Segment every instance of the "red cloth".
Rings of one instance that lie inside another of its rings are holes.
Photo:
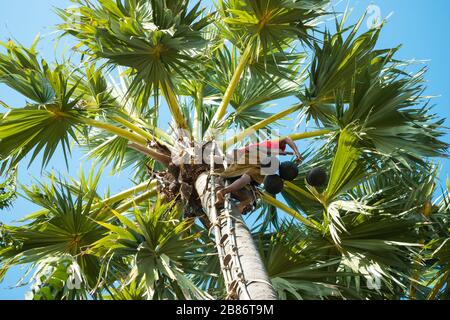
[[[251,144],[239,150],[243,151],[247,151],[251,148],[255,149],[261,147],[261,148],[265,148],[269,150],[277,149],[283,151],[281,152],[285,152],[286,150],[286,143],[283,141],[280,142],[279,140],[271,141],[267,140],[269,141],[263,141],[265,142]]]

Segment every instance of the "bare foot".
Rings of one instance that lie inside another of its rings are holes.
[[[237,205],[237,209],[241,212],[242,215],[245,215],[251,211],[253,207],[251,203],[244,201],[242,202],[241,202]]]
[[[217,190],[216,197],[216,205],[220,205],[224,203],[225,201],[225,193],[223,189],[218,191]]]

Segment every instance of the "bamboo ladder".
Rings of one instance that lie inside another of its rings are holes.
[[[210,232],[214,231],[215,242],[218,253],[221,269],[222,270],[227,291],[227,300],[237,299],[240,290],[246,300],[250,300],[250,296],[247,288],[247,284],[239,255],[236,238],[235,218],[232,214],[233,209],[233,205],[230,194],[226,195],[223,214],[218,215],[216,204],[216,183],[215,162],[215,149],[220,151],[215,140],[213,140],[210,158],[210,173],[209,182],[210,202],[209,206],[211,214],[212,226]],[[220,153],[225,169],[228,166],[225,154]],[[229,185],[227,181],[226,186]]]

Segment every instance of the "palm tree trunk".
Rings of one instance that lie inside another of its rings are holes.
[[[231,215],[235,225],[234,233],[236,238],[236,243],[234,244],[230,236],[226,237],[229,232],[227,226],[226,219],[218,219],[222,237],[227,239],[222,242],[225,255],[232,255],[234,251],[232,247],[236,247],[236,254],[239,264],[237,267],[236,262],[231,261],[229,265],[232,269],[241,268],[243,281],[237,288],[237,298],[240,300],[276,300],[277,296],[269,278],[263,262],[256,246],[253,240],[251,232],[245,224],[239,211],[232,205]],[[211,199],[212,195],[209,186],[209,181],[208,174],[204,173],[196,180],[196,189],[200,197],[202,205],[212,224],[215,224],[215,215],[212,211],[211,205]],[[220,217],[224,217],[224,210],[216,214]],[[222,272],[225,277],[226,271],[221,263]]]

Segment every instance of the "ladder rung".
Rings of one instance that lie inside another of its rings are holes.
[[[227,254],[229,255],[225,256],[224,261],[224,265],[228,266],[231,260],[232,260],[232,256],[231,254]]]
[[[234,280],[230,283],[229,288],[229,290],[233,292],[234,291],[236,290],[238,286],[238,282],[239,282],[238,280]]]
[[[223,245],[228,238],[229,237],[228,234],[226,234],[221,238],[220,243]]]

